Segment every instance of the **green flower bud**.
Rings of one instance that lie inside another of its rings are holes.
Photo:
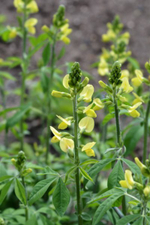
[[[149,74],[150,72],[150,61],[145,63],[145,67]]]
[[[79,84],[81,80],[81,75],[82,75],[80,67],[80,64],[77,62],[75,62],[72,67],[71,70],[71,72],[69,74],[69,80],[68,82],[69,86],[73,88],[74,87],[79,87]]]
[[[0,225],[5,225],[4,219],[0,217]]]
[[[53,24],[56,28],[60,28],[61,27],[65,24],[66,24],[68,20],[66,20],[64,19],[65,13],[65,7],[62,5],[60,5],[57,12],[56,13],[53,17]]]
[[[121,74],[121,65],[119,61],[117,61],[113,64],[112,69],[112,70],[110,74],[109,82],[113,85],[117,86],[121,84],[123,82],[120,80]]]

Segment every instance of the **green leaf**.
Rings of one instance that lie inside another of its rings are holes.
[[[15,193],[18,199],[19,199],[25,206],[27,202],[26,197],[25,189],[21,182],[16,178],[15,183]]]
[[[108,210],[112,207],[113,203],[119,198],[124,195],[124,191],[119,189],[118,190],[118,191],[111,196],[109,197],[102,203],[100,205],[96,211],[93,218],[93,222],[92,225],[95,225],[100,222],[103,216],[104,216],[107,211]]]
[[[89,176],[93,178],[95,176],[106,166],[110,163],[116,159],[102,159],[104,160],[99,160],[101,161],[95,164],[90,168],[88,172]]]
[[[110,190],[105,189],[107,190],[106,191],[100,195],[98,196],[97,196],[87,203],[88,204],[95,203],[93,202],[99,201],[104,198],[106,198],[118,192],[118,188],[114,188]],[[119,189],[120,191],[120,188]]]
[[[66,51],[65,47],[61,47],[63,48],[61,49],[57,58],[57,60],[61,59],[64,55]]]
[[[133,162],[127,159],[122,158],[121,160],[127,165],[134,174],[141,174],[141,171],[137,165]]]
[[[147,216],[145,217],[147,221],[148,222],[150,223],[150,216]]]
[[[7,120],[6,127],[7,131],[9,127],[13,127],[16,123],[20,121],[20,120],[25,114],[29,109],[31,105],[31,103],[29,103],[25,105],[21,107],[22,108],[11,117]]]
[[[128,215],[123,217],[119,220],[118,220],[116,225],[127,225],[128,223],[133,221],[137,219],[142,215],[139,214],[135,214],[131,215]]]
[[[115,114],[113,113],[109,114],[111,113],[107,114],[104,118],[102,122],[102,125],[104,125],[108,123],[113,117],[114,119]]]
[[[1,191],[0,198],[0,205],[1,205],[6,196],[11,185],[13,181],[14,180],[11,180],[7,182],[4,186]]]
[[[17,79],[14,77],[9,73],[8,72],[0,71],[0,76],[1,76],[7,79],[15,81]]]
[[[50,54],[51,48],[50,47],[50,43],[48,43],[45,47],[43,51],[42,56],[44,64],[45,67],[49,62],[50,58]]]
[[[0,164],[0,177],[7,176],[7,172],[3,164],[1,162]]]
[[[39,175],[46,175],[57,176],[55,177],[59,176],[59,173],[58,173],[52,169],[48,166],[47,165],[45,169],[44,167],[44,171],[41,173],[36,174]]]
[[[90,159],[88,160],[87,160],[81,163],[80,166],[85,166],[86,165],[98,163],[99,161],[95,159]]]
[[[80,169],[81,174],[88,180],[94,182],[93,180],[88,174],[82,167],[79,167]]]
[[[19,107],[11,107],[13,108],[8,108],[0,112],[0,116],[1,116],[7,113],[8,112],[13,111],[19,109]]]
[[[53,203],[57,212],[60,216],[64,216],[63,215],[65,212],[70,201],[70,194],[66,186],[62,180],[60,177],[55,188],[53,195]]]
[[[33,48],[29,51],[28,58],[29,60],[43,45],[48,41],[44,41],[38,44]]]
[[[8,175],[0,177],[0,182],[7,180],[13,177],[11,176]]]
[[[132,57],[127,57],[128,62],[130,62],[134,68],[135,69],[140,69],[140,66],[137,60]]]
[[[77,168],[76,164],[75,166],[71,167],[67,172],[65,178],[65,183],[66,183],[68,179],[71,175]]]
[[[115,187],[120,187],[119,181],[122,180],[124,180],[124,174],[122,166],[120,160],[115,164],[115,165],[108,178],[108,188],[111,189]]]
[[[37,220],[36,215],[32,215],[29,219],[29,220],[26,221],[25,225],[31,225],[32,224],[33,225],[37,225]]]
[[[139,219],[135,221],[132,225],[143,225],[143,217],[140,217]],[[149,222],[150,222],[150,221],[149,220]]]
[[[125,154],[126,156],[130,154],[134,151],[137,144],[143,135],[144,134],[144,130],[143,126],[138,125],[136,126],[131,127],[131,128],[127,133],[124,139],[124,144],[126,147],[126,152]]]
[[[30,195],[29,201],[29,205],[31,205],[36,201],[40,199],[45,193],[49,187],[56,179],[56,177],[50,177],[52,178],[45,179],[39,182],[34,186],[32,191]]]

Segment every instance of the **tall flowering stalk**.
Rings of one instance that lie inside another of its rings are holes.
[[[62,130],[68,128],[73,122],[73,136],[67,132],[60,132],[51,126],[51,130],[54,135],[51,141],[53,143],[60,142],[60,146],[61,150],[67,153],[69,157],[74,159],[75,176],[76,190],[77,206],[78,224],[81,225],[83,224],[82,217],[82,208],[80,190],[81,192],[80,174],[86,178],[92,181],[92,179],[82,167],[80,163],[80,159],[79,155],[80,151],[85,152],[87,156],[95,156],[95,152],[92,148],[95,144],[95,142],[90,142],[83,146],[79,144],[79,140],[80,136],[83,132],[88,133],[92,132],[94,126],[94,122],[93,118],[97,117],[95,111],[103,108],[104,106],[100,99],[98,97],[92,101],[92,96],[94,92],[94,88],[92,85],[88,84],[89,80],[87,77],[82,81],[81,80],[82,73],[80,68],[79,63],[74,63],[72,67],[71,72],[64,77],[63,82],[64,87],[69,90],[69,93],[52,90],[52,96],[60,98],[64,97],[72,100],[73,106],[73,117],[64,118],[57,116],[61,121],[58,128]],[[78,113],[85,114],[87,115],[80,120],[78,122]],[[91,104],[87,106],[81,106],[82,101],[87,102],[87,103],[91,102]]]
[[[22,61],[21,66],[22,70],[21,74],[22,78],[21,83],[21,89],[20,106],[24,106],[25,90],[25,85],[27,73],[28,73],[29,61],[27,46],[28,35],[30,34],[34,35],[36,31],[35,26],[37,23],[38,22],[36,18],[30,18],[29,20],[29,16],[30,14],[38,12],[38,7],[35,1],[35,0],[28,1],[26,0],[14,0],[14,6],[16,7],[17,11],[17,12],[22,14],[22,18],[20,18],[21,22],[21,27],[17,29],[19,35],[21,36],[22,40]],[[23,118],[21,118],[20,123],[20,147],[23,151],[24,149],[24,133],[23,122],[24,122]]]
[[[49,51],[51,52],[50,59],[50,75],[47,80],[47,88],[46,92],[47,98],[47,128],[46,147],[46,151],[45,158],[46,164],[48,161],[48,155],[50,148],[49,138],[50,136],[50,132],[49,128],[51,124],[51,114],[52,108],[50,92],[52,91],[54,75],[54,73],[56,66],[57,58],[55,48],[56,48],[56,44],[58,41],[62,41],[66,44],[69,44],[70,42],[70,38],[69,40],[68,36],[72,31],[73,30],[69,28],[69,23],[68,19],[65,19],[65,7],[61,5],[56,13],[53,17],[53,23],[51,27],[49,28],[48,26],[44,25],[42,28],[43,31],[46,35],[48,40],[48,44],[46,45],[45,50],[45,52],[49,45],[50,47]],[[44,66],[45,66],[49,63],[49,59],[44,59]]]

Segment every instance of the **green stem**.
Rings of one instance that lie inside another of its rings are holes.
[[[117,137],[117,145],[120,145],[120,141],[121,137],[120,129],[119,114],[117,102],[116,97],[116,87],[113,91],[113,100],[114,104],[115,116],[116,125]]]
[[[25,86],[25,81],[26,75],[27,67],[26,63],[27,64],[26,50],[27,42],[27,33],[26,29],[24,25],[26,20],[27,20],[26,7],[26,0],[25,1],[24,5],[23,20],[23,44],[22,57],[23,63],[22,72],[21,89],[21,94],[20,105],[22,106],[24,103]],[[20,140],[21,150],[24,150],[24,138],[23,121],[23,117],[20,121]]]
[[[146,217],[145,219],[146,213],[147,203],[145,202],[143,206],[143,217],[144,215],[143,221],[143,225],[146,225]]]
[[[22,178],[22,183],[25,189],[25,193],[27,205],[26,203],[25,208],[25,214],[26,222],[29,218],[28,205],[27,198],[27,194],[25,182],[24,177],[20,177]]]
[[[73,108],[74,124],[74,140],[75,156],[75,163],[77,167],[76,172],[75,179],[76,185],[76,189],[77,205],[77,209],[78,221],[78,225],[82,225],[81,208],[81,204],[80,189],[80,185],[79,168],[80,159],[79,161],[78,143],[78,124],[77,107],[77,96],[76,89],[74,89],[74,93],[75,95],[73,101]]]
[[[47,131],[46,146],[45,163],[48,164],[48,156],[50,149],[50,145],[49,141],[50,137],[50,133],[51,117],[50,118],[51,110],[51,91],[53,83],[53,78],[55,66],[55,51],[56,39],[57,31],[54,37],[54,41],[52,46],[51,61],[51,72],[50,77],[48,82],[47,99],[48,102],[47,103],[48,108],[47,109]]]
[[[148,120],[150,109],[150,96],[149,99],[147,106],[146,113],[144,121],[144,142],[143,157],[143,163],[145,164],[146,159],[147,155],[147,145],[148,131]]]
[[[116,97],[116,88],[114,88],[113,93],[113,100],[114,104],[115,116],[116,125],[117,137],[117,145],[120,146],[121,144],[121,139],[120,124],[119,117],[119,113]],[[122,205],[122,211],[125,216],[127,214],[126,207],[126,201],[125,196],[123,196]]]

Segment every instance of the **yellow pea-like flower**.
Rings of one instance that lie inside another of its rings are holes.
[[[96,111],[104,108],[104,104],[102,102],[99,98],[95,98],[93,101],[93,106],[94,104],[93,110],[95,110]]]
[[[66,118],[65,120],[63,117],[57,115],[57,116],[62,122],[59,124],[58,129],[64,130],[65,129],[69,126],[71,125],[71,121]]]
[[[70,43],[70,39],[67,37],[72,31],[72,29],[68,28],[69,26],[68,22],[67,24],[66,24],[62,27],[60,29],[62,33],[61,38],[60,36],[60,40],[62,40],[65,44],[69,44]]]
[[[9,34],[9,39],[14,39],[17,35],[17,31],[15,27],[6,26],[8,27],[6,28],[10,31]]]
[[[25,23],[25,26],[27,29],[29,33],[34,34],[35,34],[36,30],[34,26],[37,24],[38,20],[34,18],[32,18],[28,19]]]
[[[134,105],[129,107],[128,111],[132,117],[139,117],[140,115],[140,113],[135,109],[138,108],[142,103],[143,102],[139,102]]]
[[[43,32],[47,33],[51,30],[50,29],[47,25],[43,25],[41,29]]]
[[[81,119],[79,123],[79,127],[82,133],[83,131],[84,133],[84,131],[88,133],[90,133],[94,128],[94,120],[90,117],[85,117]]]
[[[69,83],[68,85],[69,79],[69,74],[68,74],[64,76],[63,81],[63,85],[67,90],[69,87]]]
[[[71,98],[71,95],[69,93],[56,91],[57,90],[53,90],[51,94],[53,97],[61,98],[62,97]]]
[[[133,94],[135,97],[134,101],[132,103],[133,105],[139,102],[140,102],[144,103],[143,99],[135,93],[133,91]]]
[[[28,9],[30,13],[37,13],[39,10],[36,2],[34,0],[32,1],[28,4],[27,5],[27,9]]]
[[[94,89],[93,85],[88,84],[88,85],[85,86],[80,94],[80,96],[79,100],[84,100],[86,102],[90,102],[92,100],[93,92],[94,94]]]
[[[109,29],[107,33],[102,35],[102,41],[104,42],[108,42],[116,37],[116,34],[112,31],[114,30]]]
[[[122,88],[124,92],[128,93],[132,91],[133,89],[133,88],[129,83],[129,74],[128,70],[123,70],[120,78],[122,82],[121,86],[119,87]]]
[[[14,5],[16,8],[18,13],[19,11],[19,13],[23,12],[24,4],[25,3],[21,0],[14,0]]]
[[[104,58],[102,57],[100,57],[100,62],[98,68],[98,72],[101,76],[105,76],[109,71],[108,65]]]
[[[54,135],[51,140],[52,143],[56,143],[60,141],[61,139],[61,135],[62,137],[61,133],[58,132],[54,127],[50,126],[50,129]]]
[[[135,183],[132,176],[132,172],[130,170],[126,170],[125,173],[125,180],[122,180],[119,182],[122,187],[126,188],[133,189]]]
[[[97,117],[97,115],[94,110],[94,109],[91,108],[93,104],[93,103],[89,105],[90,106],[85,107],[85,110],[84,108],[83,113],[87,113],[85,114],[90,117],[95,118]]]
[[[140,86],[143,81],[143,73],[139,70],[135,70],[136,77],[134,78],[132,78],[132,82],[135,87],[136,87]]]
[[[83,146],[82,151],[85,151],[88,157],[89,156],[94,156],[95,158],[95,153],[93,149],[91,148],[97,143],[95,142],[89,142],[91,143],[87,143],[87,144]]]
[[[66,153],[71,150],[72,152],[74,148],[74,141],[71,139],[66,138],[62,138],[60,141],[60,147],[62,151]]]

